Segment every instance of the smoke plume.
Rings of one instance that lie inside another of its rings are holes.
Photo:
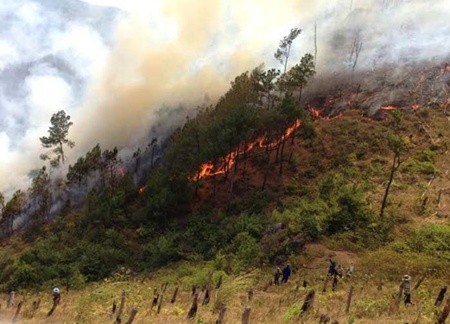
[[[445,38],[450,32],[450,27],[447,23],[450,7],[445,1],[405,0],[369,0],[329,1],[287,0],[282,3],[273,0],[243,1],[230,0],[166,1],[130,1],[96,0],[83,1],[69,0],[54,1],[48,0],[19,0],[0,5],[1,26],[0,57],[0,155],[0,191],[7,192],[28,185],[28,172],[41,166],[39,137],[45,135],[52,113],[64,108],[71,116],[74,123],[69,135],[77,144],[69,154],[69,163],[98,143],[104,148],[118,147],[122,149],[146,144],[154,137],[164,138],[188,116],[195,114],[196,106],[212,104],[224,93],[235,76],[262,63],[269,67],[283,68],[272,56],[280,40],[293,27],[302,28],[302,33],[294,43],[289,63],[295,64],[303,54],[315,52],[315,35],[317,40],[317,70],[321,75],[352,69],[369,71],[387,65],[399,65],[427,60],[444,61],[449,53],[450,45]],[[351,54],[355,40],[362,45],[357,62]]]

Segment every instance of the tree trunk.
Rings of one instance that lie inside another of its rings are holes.
[[[383,219],[384,215],[385,208],[387,204],[387,200],[391,184],[392,184],[395,172],[398,168],[400,165],[400,158],[397,153],[394,156],[393,163],[391,167],[391,170],[388,183],[384,194],[380,211],[380,218]]]
[[[286,139],[285,135],[283,135],[281,140],[280,147],[281,145],[280,154],[280,164],[279,173],[280,177],[282,175],[283,167],[283,158],[284,150]]]

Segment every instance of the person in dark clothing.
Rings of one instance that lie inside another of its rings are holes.
[[[404,303],[405,305],[409,304],[413,305],[411,301],[411,292],[410,288],[411,276],[407,275],[404,275],[402,281],[402,285],[403,291],[405,298]]]
[[[291,269],[289,264],[287,265],[283,268],[282,275],[282,281],[280,282],[284,283],[288,283],[287,282],[291,274]]]
[[[330,263],[329,270],[328,269],[328,274],[329,276],[333,276],[337,275],[336,264],[332,259],[329,259]]]
[[[53,290],[53,299],[54,303],[59,303],[60,299],[61,299],[60,292],[59,288],[55,287]]]
[[[274,284],[276,285],[280,285],[280,278],[282,274],[281,269],[278,267],[277,266],[274,276]]]

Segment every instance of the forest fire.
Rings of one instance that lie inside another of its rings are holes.
[[[201,165],[198,172],[196,176],[189,177],[192,180],[196,179],[198,180],[207,177],[226,173],[226,172],[232,168],[234,164],[237,157],[250,151],[255,147],[261,147],[274,148],[278,146],[284,140],[290,137],[294,132],[301,124],[301,120],[297,119],[293,125],[287,128],[284,134],[279,138],[274,141],[268,142],[267,138],[267,134],[259,137],[252,142],[248,143],[242,148],[239,147],[225,156],[219,160],[223,161],[220,165],[214,164],[211,160]]]
[[[141,194],[145,191],[146,186],[141,186],[143,187],[140,187],[138,191],[140,195]]]

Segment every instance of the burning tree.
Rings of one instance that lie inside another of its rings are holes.
[[[40,157],[43,161],[50,159],[50,154],[55,154],[54,158],[50,160],[50,165],[53,167],[58,167],[61,161],[63,165],[65,161],[65,157],[63,145],[67,145],[70,149],[74,147],[75,143],[67,138],[69,129],[73,124],[70,120],[70,116],[66,114],[63,110],[62,110],[52,115],[51,120],[51,125],[48,131],[49,135],[48,137],[40,137],[41,144],[45,148],[53,148],[50,152],[42,154]]]

